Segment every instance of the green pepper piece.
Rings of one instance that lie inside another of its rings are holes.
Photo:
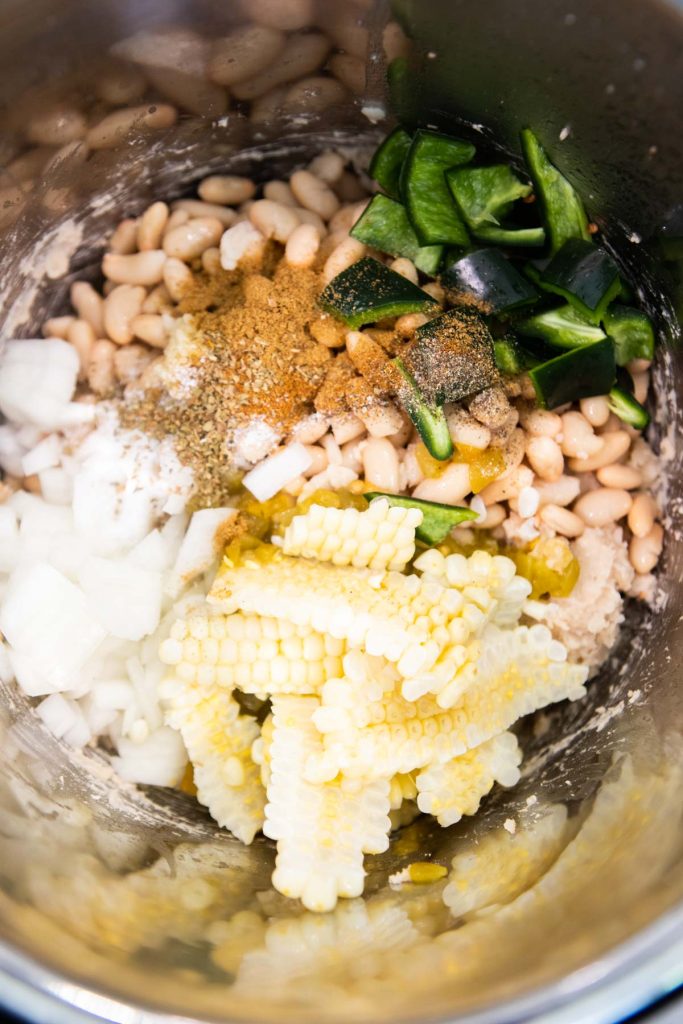
[[[421,247],[402,204],[386,196],[378,194],[371,201],[350,232],[351,236],[368,245],[393,256],[402,256],[411,260],[418,269],[431,276],[436,273],[443,253],[443,246],[433,246]]]
[[[556,309],[548,310],[516,323],[516,328],[523,336],[538,338],[555,347],[572,348],[602,340],[606,335],[599,327],[586,321],[573,307],[568,304]]]
[[[469,143],[429,131],[419,130],[415,134],[402,169],[401,180],[401,190],[408,214],[421,244],[425,245],[446,244],[464,246],[468,244],[468,234],[446,182],[445,173],[449,168],[469,162],[475,154],[475,148]]]
[[[422,311],[435,308],[437,304],[427,293],[377,260],[367,257],[358,261],[339,274],[325,287],[318,300],[321,307],[344,321],[353,329],[379,320],[409,312]]]
[[[532,131],[527,128],[522,131],[521,138],[522,148],[527,166],[543,211],[543,217],[552,253],[557,252],[568,239],[577,238],[589,240],[588,222],[581,200],[570,183],[549,160],[545,151]]]
[[[393,362],[403,378],[405,385],[400,389],[398,397],[419,433],[427,449],[433,458],[442,461],[449,459],[453,455],[454,449],[448,426],[442,405],[429,403],[422,394],[413,376],[406,367],[401,358],[397,357]]]
[[[512,376],[525,372],[526,364],[521,350],[514,338],[510,337],[503,338],[494,340],[494,357],[497,368],[505,375]]]
[[[614,346],[610,338],[605,338],[591,344],[577,347],[551,360],[538,364],[529,371],[540,405],[544,408],[552,409],[569,402],[584,398],[608,393],[614,384],[616,373]]]
[[[499,225],[500,219],[508,214],[514,201],[527,196],[532,192],[532,186],[524,183],[515,175],[511,167],[505,163],[486,167],[468,167],[452,169],[446,172],[446,178],[450,189],[464,218],[471,229],[474,230],[485,225]]]
[[[436,404],[459,401],[500,383],[494,356],[493,342],[489,329],[481,317],[471,310],[452,309],[426,322],[416,330],[414,339],[406,347],[405,361],[427,401]]]
[[[458,305],[472,306],[487,315],[507,312],[532,303],[538,299],[538,292],[497,249],[480,249],[469,253],[447,266],[440,279],[450,301]]]
[[[400,199],[399,181],[401,168],[411,144],[411,135],[399,126],[384,139],[375,152],[370,162],[368,173],[384,190],[392,199]]]
[[[611,412],[624,422],[640,430],[646,429],[650,421],[650,415],[640,402],[626,390],[616,385],[608,392],[608,404]]]
[[[385,498],[391,506],[406,508],[416,508],[423,512],[423,520],[421,524],[416,530],[416,538],[425,544],[431,546],[441,543],[446,538],[453,528],[463,522],[477,519],[477,513],[465,507],[454,506],[377,491],[364,493],[365,498],[369,501],[379,498]]]
[[[602,320],[609,305],[622,289],[617,264],[605,250],[581,239],[569,239],[540,274],[539,283],[543,289],[563,297],[587,320],[596,324]]]
[[[606,331],[615,343],[617,365],[623,366],[634,359],[653,360],[655,342],[653,326],[647,315],[640,310],[631,307],[615,304],[605,314],[603,322]]]
[[[492,225],[485,225],[476,229],[473,233],[478,240],[484,241],[494,244],[504,246],[537,247],[545,244],[545,230],[541,227],[519,228],[508,228]]]

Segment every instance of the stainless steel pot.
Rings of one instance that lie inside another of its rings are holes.
[[[477,819],[444,831],[419,820],[399,834],[388,853],[369,862],[366,895],[323,918],[308,914],[268,889],[273,852],[264,839],[247,849],[216,828],[191,799],[170,791],[122,787],[97,751],[76,755],[47,735],[11,686],[2,686],[0,820],[0,1002],[34,1021],[295,1020],[330,1021],[587,1022],[611,1024],[683,983],[683,712],[679,681],[682,645],[681,541],[677,519],[681,496],[677,309],[681,307],[681,76],[683,21],[677,8],[660,0],[562,0],[474,3],[469,0],[397,0],[391,15],[386,4],[269,0],[217,3],[212,0],[117,0],[17,3],[0,3],[2,71],[2,273],[4,336],[30,336],[47,313],[58,312],[72,277],[96,273],[103,233],[154,198],[180,195],[209,170],[235,169],[263,178],[301,162],[322,144],[343,145],[351,155],[371,141],[389,107],[384,70],[391,61],[392,100],[406,121],[452,129],[517,154],[516,132],[530,123],[586,197],[590,211],[659,324],[662,342],[657,372],[660,413],[656,439],[669,458],[661,485],[669,496],[668,542],[657,605],[645,614],[632,608],[619,648],[583,703],[540,716],[525,731],[526,771],[519,788],[490,798]],[[203,79],[207,45],[251,18],[295,31],[315,26],[345,58],[329,60],[325,43],[318,61],[289,67],[278,92],[265,101],[233,102]],[[164,129],[136,125],[101,149],[82,145],[82,128],[50,134],[40,116],[58,102],[76,111],[90,127],[114,108],[114,88],[102,86],[105,73],[123,72],[118,105],[170,103],[182,110],[178,123]],[[447,865],[455,854],[472,854],[474,901],[455,919],[443,906],[439,885],[395,889],[386,880],[420,853]]]

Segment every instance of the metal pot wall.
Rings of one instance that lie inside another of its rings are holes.
[[[386,4],[267,0],[221,3],[210,0],[108,0],[26,4],[0,3],[2,90],[0,207],[4,337],[32,336],[46,315],[60,311],[72,278],[96,274],[103,237],[123,215],[137,215],[153,198],[180,196],[210,170],[245,172],[263,180],[306,160],[322,143],[359,153],[383,128],[391,103],[408,123],[447,128],[518,156],[517,131],[532,124],[559,166],[575,181],[625,272],[656,318],[662,340],[657,372],[659,415],[655,435],[665,454],[670,514],[658,604],[645,614],[632,608],[618,650],[581,705],[551,711],[526,729],[526,772],[518,789],[489,798],[478,818],[444,831],[419,820],[401,832],[386,855],[371,859],[365,897],[320,918],[303,911],[268,888],[274,853],[264,839],[247,848],[218,830],[188,796],[165,790],[136,791],[116,783],[102,754],[77,755],[48,735],[12,686],[2,684],[0,821],[0,1002],[34,1021],[132,1020],[299,1021],[615,1022],[683,982],[683,711],[679,682],[682,643],[681,543],[676,516],[681,496],[677,307],[681,307],[681,77],[683,21],[677,8],[659,0],[588,0],[475,4],[470,0],[400,0],[390,14]],[[251,20],[307,36],[313,57],[275,65],[270,89],[228,89],[205,77],[210,45]],[[454,855],[474,853],[471,884],[455,917],[446,910],[438,886],[396,890],[387,879],[419,852],[447,864]],[[136,123],[107,135],[91,131],[110,112],[141,105]],[[56,127],[49,110],[60,105],[72,113]],[[392,96],[384,86],[389,63]]]

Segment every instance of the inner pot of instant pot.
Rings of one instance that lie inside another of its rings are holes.
[[[135,217],[153,201],[187,196],[207,173],[239,174],[261,182],[286,176],[325,148],[336,148],[358,169],[397,116],[408,126],[434,127],[470,139],[485,151],[519,159],[518,131],[531,124],[579,190],[630,284],[655,320],[659,334],[653,443],[663,459],[659,490],[667,511],[665,553],[652,606],[628,607],[618,646],[581,703],[557,706],[522,723],[523,781],[511,791],[493,790],[477,816],[443,830],[424,816],[395,833],[388,853],[368,858],[365,894],[325,915],[313,915],[271,889],[274,846],[261,836],[248,848],[217,826],[191,796],[166,788],[132,786],[117,779],[105,750],[75,751],[49,734],[12,682],[1,682],[0,970],[9,1005],[34,1019],[78,1019],[82,1011],[110,1020],[157,1020],[170,1013],[194,1020],[476,1020],[578,1019],[581,1006],[608,1022],[680,982],[683,881],[683,714],[678,681],[681,652],[680,383],[677,312],[680,308],[680,104],[676,104],[683,39],[681,17],[668,5],[629,2],[608,11],[588,1],[516,4],[514,19],[502,1],[477,8],[465,2],[337,5],[284,1],[252,4],[136,4],[1,5],[3,66],[2,290],[4,338],[38,337],[44,319],[64,312],[72,280],[97,280],[104,241],[123,216]],[[325,37],[320,55],[288,68],[269,104],[232,95],[201,78],[207,44],[252,19],[277,30]],[[124,69],[140,77],[125,103],[178,107],[177,122],[138,127],[101,149],[27,137],[26,126],[39,109],[64,98],[92,124],[111,110],[97,77]],[[451,913],[442,900],[443,884],[395,886],[389,880],[415,859],[449,865],[457,854],[471,863],[473,897]]]

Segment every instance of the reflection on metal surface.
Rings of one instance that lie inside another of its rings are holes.
[[[140,791],[116,781],[103,754],[76,754],[52,739],[12,689],[1,687],[0,762],[0,941],[0,963],[10,975],[110,1020],[145,1020],[138,1009],[222,1020],[415,1020],[440,1015],[502,1024],[542,1013],[547,1021],[561,1003],[587,998],[593,985],[638,960],[633,1001],[653,989],[641,975],[645,953],[659,954],[669,933],[646,933],[635,953],[618,947],[683,900],[683,712],[677,668],[681,661],[681,554],[676,522],[671,519],[660,609],[624,638],[612,666],[592,684],[587,702],[547,714],[520,734],[526,754],[524,780],[514,792],[493,794],[477,819],[442,831],[422,817],[398,831],[388,854],[368,860],[367,895],[323,916],[311,915],[269,888],[273,850],[261,839],[248,849],[218,830],[192,799],[167,791]],[[0,51],[6,61],[5,98],[25,90],[0,127],[0,231],[4,232],[2,288],[6,331],[29,336],[65,295],[72,277],[96,271],[102,237],[123,214],[137,215],[153,197],[176,197],[207,172],[227,170],[264,177],[305,160],[316,148],[341,141],[350,151],[371,137],[360,106],[378,110],[384,101],[384,59],[406,56],[407,38],[380,5],[319,3],[311,24],[311,2],[275,4],[291,36],[310,23],[323,43],[304,43],[316,53],[284,82],[240,88],[223,68],[207,83],[209,53],[220,66],[221,46],[251,5],[194,4],[189,19],[178,2],[175,28],[162,27],[154,5],[74,3],[40,34],[40,12],[53,12],[50,2],[31,7],[32,17],[6,3]],[[488,95],[481,114],[473,106],[480,80],[467,61],[451,62],[460,69],[458,110],[429,109],[420,113],[425,124],[459,115],[488,121],[509,140],[517,124]],[[514,39],[496,35],[491,13],[460,21],[460,49],[483,33],[491,44],[489,70],[513,50],[529,61],[523,43],[538,4],[517,6]],[[658,370],[664,433],[675,444],[677,408],[673,356],[665,354]],[[418,859],[448,867],[448,878],[430,885],[391,886],[388,878]],[[138,30],[152,26],[157,36],[175,40],[177,60],[150,73]],[[524,99],[542,93],[544,58],[558,66],[551,48],[538,46],[528,87],[515,93],[520,118],[541,117]],[[632,255],[629,264],[670,331],[675,320],[653,272]],[[602,197],[610,183],[601,182],[590,121],[585,130],[593,157],[582,169],[586,191]],[[623,163],[636,145],[632,124],[613,123],[610,143]],[[101,123],[115,111],[164,104],[180,108],[156,121],[139,109],[130,122]],[[28,90],[26,52],[30,44],[34,67],[48,66],[56,83]],[[631,213],[623,197],[610,196],[615,241],[623,238]],[[134,37],[121,51],[133,62],[105,61],[96,49]],[[84,38],[91,44],[87,65],[81,56],[67,75],[65,56]],[[70,111],[57,137],[44,109],[58,105]],[[639,184],[674,173],[655,161],[656,173],[638,165]],[[577,124],[564,144],[575,162],[582,146]],[[561,24],[563,5],[548,3],[545,16]],[[675,984],[682,951],[660,984]],[[437,86],[445,63],[426,57]],[[671,493],[680,489],[680,462],[672,463]],[[442,5],[431,5],[450,32],[456,32]],[[590,2],[576,2],[571,9],[588,19]],[[29,999],[26,1011],[46,1019]]]

